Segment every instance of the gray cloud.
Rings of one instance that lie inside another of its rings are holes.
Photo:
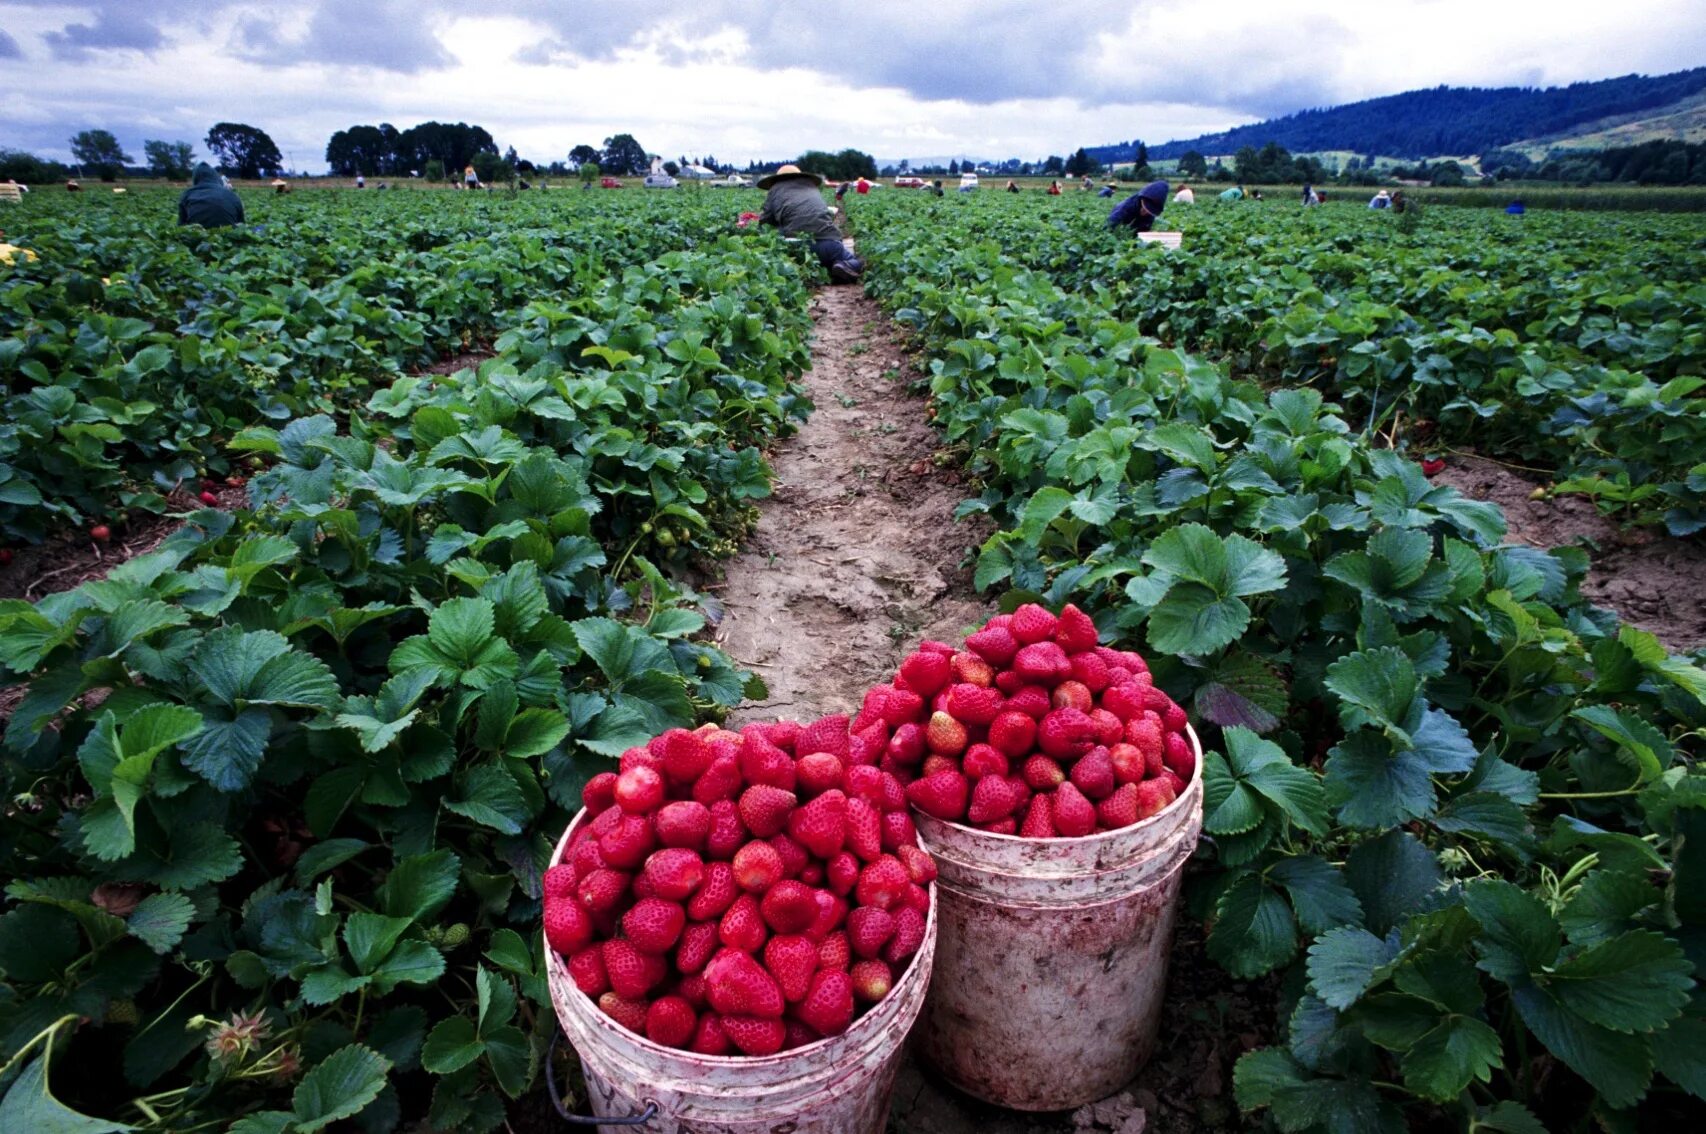
[[[21,59],[23,55],[22,51],[15,38],[8,33],[4,29],[0,29],[0,59]]]
[[[119,50],[150,51],[164,45],[165,38],[160,29],[149,19],[139,14],[131,7],[114,6],[97,10],[94,24],[72,23],[57,31],[47,33],[44,38],[56,58],[77,62],[89,60],[96,51]]]
[[[239,21],[231,46],[241,57],[272,64],[317,63],[362,67],[411,75],[452,65],[455,60],[435,36],[432,25],[435,9],[454,8],[450,4],[415,3],[410,0],[375,0],[361,5],[331,1],[321,4],[306,21],[306,34],[295,40],[284,34],[285,21],[275,18],[250,15]]]

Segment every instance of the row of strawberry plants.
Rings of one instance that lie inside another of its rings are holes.
[[[142,200],[33,196],[23,214],[8,218],[12,239],[40,256],[0,272],[0,374],[5,376],[4,424],[0,424],[0,539],[37,539],[56,527],[114,518],[127,509],[160,512],[173,485],[234,472],[222,443],[243,426],[319,412],[344,413],[398,374],[501,332],[500,316],[532,300],[586,292],[620,266],[716,239],[723,224],[707,210],[654,211],[571,194],[512,199],[481,196],[313,194],[251,201],[252,226],[211,232],[172,227],[165,194]]]
[[[1284,1131],[1395,1131],[1440,1121],[1456,1129],[1633,1128],[1679,1109],[1684,1092],[1706,1098],[1706,1005],[1692,974],[1706,959],[1702,834],[1706,836],[1706,777],[1694,771],[1706,720],[1706,672],[1578,598],[1585,555],[1504,545],[1500,510],[1429,482],[1415,463],[1364,442],[1339,408],[1312,389],[1267,389],[1141,334],[1105,289],[1080,295],[906,209],[877,207],[860,216],[871,290],[916,330],[928,357],[935,416],[980,491],[961,510],[988,514],[996,528],[976,557],[977,586],[1091,609],[1105,634],[1147,642],[1158,683],[1209,727],[1204,810],[1214,866],[1193,889],[1193,909],[1209,923],[1208,953],[1236,977],[1284,971],[1281,1035],[1239,1061],[1234,1087],[1242,1107]]]
[[[758,450],[806,409],[796,382],[809,326],[801,270],[773,243],[731,239],[629,268],[592,296],[531,304],[507,317],[495,360],[444,378],[401,381],[372,395],[345,425],[318,413],[238,432],[231,449],[269,463],[249,482],[250,510],[197,512],[163,547],[67,594],[0,604],[0,667],[26,686],[7,723],[0,763],[8,812],[0,852],[8,882],[0,934],[0,1111],[27,1123],[75,1122],[61,1107],[103,1117],[73,1128],[230,1129],[252,1134],[312,1131],[346,1120],[369,1132],[425,1121],[438,1130],[491,1130],[535,1079],[553,1025],[538,939],[542,867],[590,775],[634,742],[720,713],[763,687],[696,636],[706,624],[697,599],[650,558],[677,549],[654,538],[673,523],[702,552],[743,521],[730,504],[767,493],[771,476]]]

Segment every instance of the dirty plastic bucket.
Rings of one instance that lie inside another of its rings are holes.
[[[936,892],[934,887],[922,945],[886,997],[841,1035],[767,1057],[706,1056],[658,1045],[616,1024],[576,987],[561,956],[546,947],[548,985],[562,1030],[579,1055],[592,1111],[602,1119],[641,1115],[648,1103],[656,1103],[657,1114],[638,1129],[669,1134],[880,1134],[886,1128],[892,1090],[904,1042],[922,1007],[930,981],[937,934]],[[587,817],[583,809],[561,839],[550,863],[560,862],[573,833]]]
[[[912,811],[921,843],[936,860],[939,946],[928,999],[917,1033],[918,1053],[960,1090],[1003,1107],[1028,1111],[1066,1110],[1108,1096],[1133,1077],[1154,1051],[1184,864],[1196,845],[1202,822],[1202,752],[1194,730],[1186,731],[1198,765],[1180,800],[1157,815],[1123,829],[1079,838],[1037,839],[991,834]]]

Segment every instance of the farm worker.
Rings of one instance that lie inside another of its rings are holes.
[[[945,194],[942,179],[936,179],[932,185],[933,194],[937,197],[943,197]]]
[[[30,192],[29,186],[19,183],[14,179],[9,178],[7,182],[8,188],[16,189],[21,193],[26,193]]]
[[[1401,213],[1405,212],[1408,206],[1402,190],[1397,190],[1392,193],[1390,207],[1394,213]]]
[[[864,176],[860,176],[857,180],[856,185],[856,192],[860,195],[869,195],[871,184]]]
[[[1052,181],[1046,191],[1048,195],[1059,196],[1062,191],[1058,181]]]
[[[1184,184],[1174,195],[1173,200],[1177,203],[1185,205],[1194,205],[1195,198],[1194,191],[1190,188],[1188,184]]]
[[[1505,212],[1508,215],[1524,215],[1526,210],[1522,199],[1515,199],[1506,207]]]
[[[1020,190],[1015,181],[1010,178],[1005,187],[1005,191],[1009,193],[1019,193]]]
[[[280,178],[276,178],[268,184],[275,190],[275,195],[281,195],[290,192],[291,187],[288,182]]]
[[[473,166],[470,164],[465,167],[463,179],[466,188],[473,189],[479,188],[480,184],[479,179]]]
[[[207,228],[223,227],[243,223],[245,219],[243,204],[237,194],[222,183],[221,175],[206,162],[199,162],[195,168],[191,186],[180,195],[178,206],[178,224],[182,226],[194,224]]]
[[[1091,191],[1094,187],[1093,179],[1089,175],[1085,175],[1081,187],[1081,191]]]
[[[1241,185],[1236,185],[1218,194],[1220,201],[1231,202],[1242,200],[1245,194]]]
[[[839,283],[856,283],[863,271],[863,263],[847,249],[841,233],[834,223],[831,209],[819,191],[823,179],[792,164],[786,164],[758,181],[758,187],[768,191],[760,213],[760,223],[777,226],[784,236],[809,238],[821,263],[829,270],[832,281]]]
[[[1369,202],[1368,208],[1373,209],[1385,209],[1390,207],[1391,200],[1390,195],[1385,189],[1378,191]]]
[[[1138,233],[1150,231],[1154,220],[1164,209],[1169,194],[1169,184],[1162,179],[1149,184],[1117,205],[1109,215],[1108,224],[1112,228],[1127,227]]]
[[[1302,194],[1302,204],[1306,207],[1321,204],[1321,198],[1311,184],[1307,184],[1303,187]]]
[[[359,173],[358,174],[354,184],[357,189],[365,189],[365,176]]]
[[[850,182],[843,181],[838,186],[834,194],[834,198],[838,203],[842,201],[851,186]]]
[[[1115,192],[1115,185],[1112,181],[1104,185],[1097,195],[1099,198],[1111,198]]]

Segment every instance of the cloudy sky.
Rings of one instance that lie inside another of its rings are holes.
[[[1036,157],[1135,137],[1159,143],[1295,110],[1434,85],[1549,85],[1637,72],[1655,74],[1706,64],[1706,4],[1701,0],[1400,0],[1312,5],[1276,0],[1204,0],[1195,4],[1118,0],[126,0],[0,0],[0,144],[65,160],[69,135],[88,126],[110,128],[139,160],[143,138],[200,140],[216,120],[248,122],[269,132],[297,169],[321,170],[329,133],[352,124],[390,122],[404,128],[427,119],[477,122],[526,157],[547,161],[622,131],[665,156],[710,154],[735,162],[852,146],[885,158],[955,155]]]

